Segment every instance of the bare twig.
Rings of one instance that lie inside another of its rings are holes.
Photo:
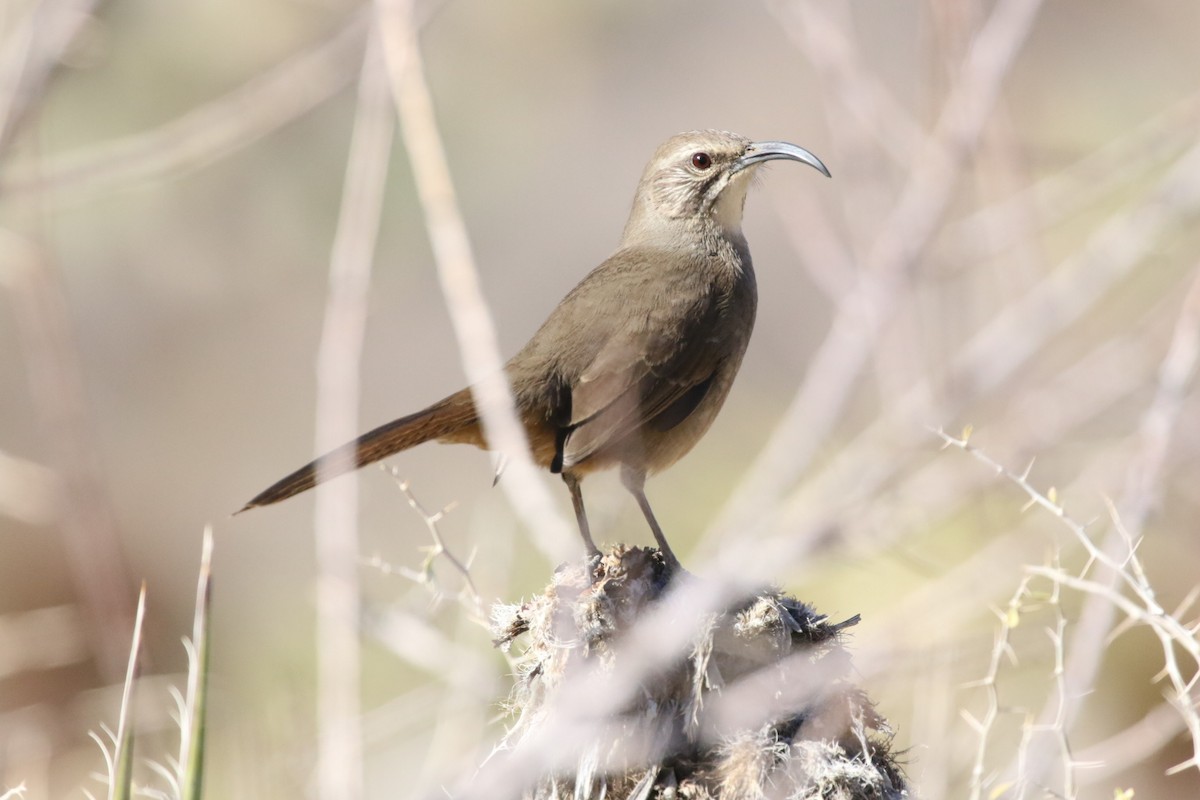
[[[1170,678],[1173,694],[1169,700],[1185,724],[1192,742],[1193,756],[1168,770],[1168,774],[1188,769],[1200,770],[1200,713],[1198,709],[1197,684],[1200,679],[1200,642],[1195,633],[1157,606],[1147,584],[1136,592],[1136,602],[1119,593],[1110,583],[1073,576],[1059,570],[1044,568],[1029,568],[1032,574],[1048,578],[1059,584],[1087,594],[1089,599],[1096,598],[1150,628],[1160,641],[1164,658],[1164,674]],[[1177,650],[1181,650],[1188,655],[1192,665],[1186,669],[1179,661]],[[1037,779],[1038,775],[1030,770],[1030,779]]]
[[[1132,587],[1133,577],[1124,573],[1122,559],[1116,559],[1101,550],[1094,544],[1085,524],[1072,518],[1057,500],[1057,490],[1053,488],[1044,493],[1029,483],[1029,476],[1035,464],[1031,461],[1020,474],[1012,471],[969,442],[971,431],[966,429],[960,437],[953,436],[940,429],[934,432],[943,442],[944,446],[959,448],[1020,488],[1028,497],[1026,508],[1038,505],[1060,519],[1087,553],[1090,562],[1106,565],[1118,571]]]
[[[1183,304],[1169,349],[1160,367],[1157,391],[1141,422],[1138,433],[1139,450],[1130,465],[1121,503],[1113,515],[1117,523],[1103,545],[1103,553],[1108,556],[1095,580],[1112,587],[1124,576],[1127,565],[1111,563],[1141,538],[1147,516],[1161,494],[1162,474],[1183,399],[1195,373],[1200,346],[1200,268],[1196,268],[1196,276]],[[1113,624],[1116,606],[1101,593],[1093,592],[1084,604],[1072,643],[1066,676],[1072,694],[1067,709],[1068,727],[1077,719],[1082,700],[1098,675],[1108,634]],[[1144,577],[1134,574],[1148,605],[1158,606]],[[1131,565],[1138,566],[1139,562],[1131,556]],[[1200,749],[1200,737],[1195,743]]]
[[[459,558],[446,545],[438,525],[450,508],[431,513],[420,503],[411,490],[407,480],[402,479],[397,469],[389,467],[388,472],[392,476],[409,505],[422,519],[434,543],[432,547],[426,548],[426,556],[418,570],[390,570],[436,590],[436,579],[433,573],[433,566],[436,560],[443,558],[461,575],[468,608],[478,622],[484,622],[484,605],[471,574],[469,562]]]
[[[1200,713],[1194,693],[1200,677],[1200,640],[1194,632],[1160,606],[1136,554],[1136,542],[1113,509],[1113,531],[1107,542],[1116,538],[1123,547],[1119,555],[1095,544],[1086,526],[1067,514],[1052,490],[1043,494],[1028,482],[1029,468],[1022,474],[1013,473],[970,444],[966,434],[960,439],[939,430],[938,434],[946,445],[960,448],[1008,479],[1026,493],[1031,505],[1041,506],[1055,515],[1083,547],[1089,558],[1081,576],[1074,576],[1057,567],[1028,567],[1028,572],[1089,595],[1088,603],[1101,602],[1114,611],[1119,611],[1150,628],[1163,644],[1164,674],[1170,678],[1174,695],[1172,699],[1192,736],[1193,756],[1172,769],[1200,768]],[[1061,727],[1063,736],[1069,736],[1073,716],[1078,714],[1082,695],[1091,689],[1091,683],[1077,683],[1070,666],[1076,641],[1085,651],[1083,658],[1091,658],[1092,641],[1097,634],[1093,632],[1087,637],[1074,636],[1064,651],[1063,688],[1060,701],[1043,709],[1039,718],[1041,726],[1054,725]],[[1025,783],[1041,786],[1051,765],[1049,758],[1034,751],[1027,764],[1022,761],[1010,768]],[[1178,651],[1186,653],[1192,663],[1188,669],[1180,663]],[[1098,577],[1083,577],[1094,569]],[[1085,624],[1087,616],[1082,616],[1079,625]],[[1110,625],[1101,632],[1106,635]]]
[[[969,686],[977,686],[985,689],[986,705],[982,718],[978,718],[964,710],[959,713],[976,735],[978,739],[970,774],[970,800],[978,800],[992,781],[991,777],[985,774],[986,759],[992,731],[1002,712],[997,683],[1004,659],[1015,660],[1015,654],[1010,641],[1011,633],[1019,623],[1022,608],[1030,594],[1029,585],[1030,578],[1026,577],[1020,583],[1003,611],[996,611],[1000,623],[997,628],[987,670],[983,677]]]
[[[1028,721],[1022,726],[1021,737],[1017,757],[1018,765],[1017,774],[1018,798],[1026,797],[1032,787],[1036,786],[1037,795],[1042,796],[1048,792],[1057,797],[1073,800],[1077,795],[1075,767],[1066,724],[1067,688],[1063,666],[1065,661],[1064,638],[1066,623],[1061,607],[1059,586],[1052,583],[1052,595],[1047,601],[1054,613],[1055,627],[1045,629],[1051,641],[1054,658],[1053,678],[1054,682],[1053,700],[1047,702],[1047,708],[1053,708],[1055,713],[1046,722],[1039,724]],[[1030,779],[1028,767],[1030,753],[1039,753],[1048,763],[1055,759],[1062,765],[1061,790],[1051,788],[1046,777],[1035,782]],[[1034,749],[1033,743],[1040,733],[1053,736],[1054,748]]]

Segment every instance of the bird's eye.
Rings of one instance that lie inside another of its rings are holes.
[[[691,162],[694,167],[699,170],[706,170],[710,168],[712,164],[712,160],[709,154],[705,152],[697,152],[691,156]]]

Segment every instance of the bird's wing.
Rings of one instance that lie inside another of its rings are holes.
[[[686,286],[654,287],[651,294],[636,291],[616,313],[621,320],[587,366],[571,384],[571,419],[561,458],[564,468],[577,464],[608,445],[632,440],[638,431],[648,425],[665,430],[684,420],[701,400],[717,365],[712,362],[714,323],[720,312],[718,300],[709,288],[690,282]]]

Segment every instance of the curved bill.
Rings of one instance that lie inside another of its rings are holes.
[[[807,150],[791,143],[779,141],[754,142],[747,146],[745,153],[734,163],[734,172],[739,171],[745,168],[765,161],[779,159],[798,161],[809,165],[821,172],[827,177],[831,177],[830,172],[818,157]]]

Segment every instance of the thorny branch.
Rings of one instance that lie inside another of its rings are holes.
[[[409,482],[401,477],[399,470],[393,467],[385,467],[386,471],[391,475],[409,505],[422,520],[433,541],[433,545],[424,548],[426,555],[418,569],[391,565],[378,556],[368,559],[366,563],[386,574],[395,574],[406,578],[433,591],[436,597],[441,594],[433,568],[438,559],[444,559],[462,578],[464,589],[457,595],[466,602],[467,608],[478,621],[484,621],[484,603],[470,570],[473,554],[466,559],[461,559],[447,546],[439,528],[439,523],[452,508],[453,503],[435,512],[429,512],[419,501],[411,490]]]
[[[1053,514],[1070,531],[1089,557],[1079,575],[1073,575],[1058,567],[1028,567],[1027,572],[1084,593],[1121,611],[1129,618],[1149,627],[1162,644],[1164,672],[1170,679],[1174,694],[1171,699],[1186,723],[1193,743],[1193,757],[1171,769],[1171,773],[1190,768],[1200,769],[1200,717],[1195,690],[1200,679],[1200,641],[1196,633],[1158,603],[1137,553],[1138,541],[1131,538],[1118,516],[1113,514],[1114,531],[1124,543],[1124,552],[1118,559],[1094,543],[1086,525],[1071,517],[1059,502],[1054,489],[1042,493],[1027,480],[1033,464],[1020,473],[1014,473],[969,442],[970,430],[957,438],[939,429],[937,434],[946,446],[961,449],[1021,489],[1029,499],[1027,506],[1038,505]],[[1092,686],[1064,684],[1059,703],[1086,695]],[[1097,564],[1105,567],[1117,578],[1118,586],[1087,577]],[[1034,765],[1024,768],[1018,765],[1017,775],[1039,784],[1045,768]],[[1051,716],[1067,735],[1071,726],[1066,709],[1059,705]],[[1180,662],[1176,647],[1188,655],[1193,663],[1188,668]],[[1065,650],[1065,658],[1072,658],[1072,647]]]

